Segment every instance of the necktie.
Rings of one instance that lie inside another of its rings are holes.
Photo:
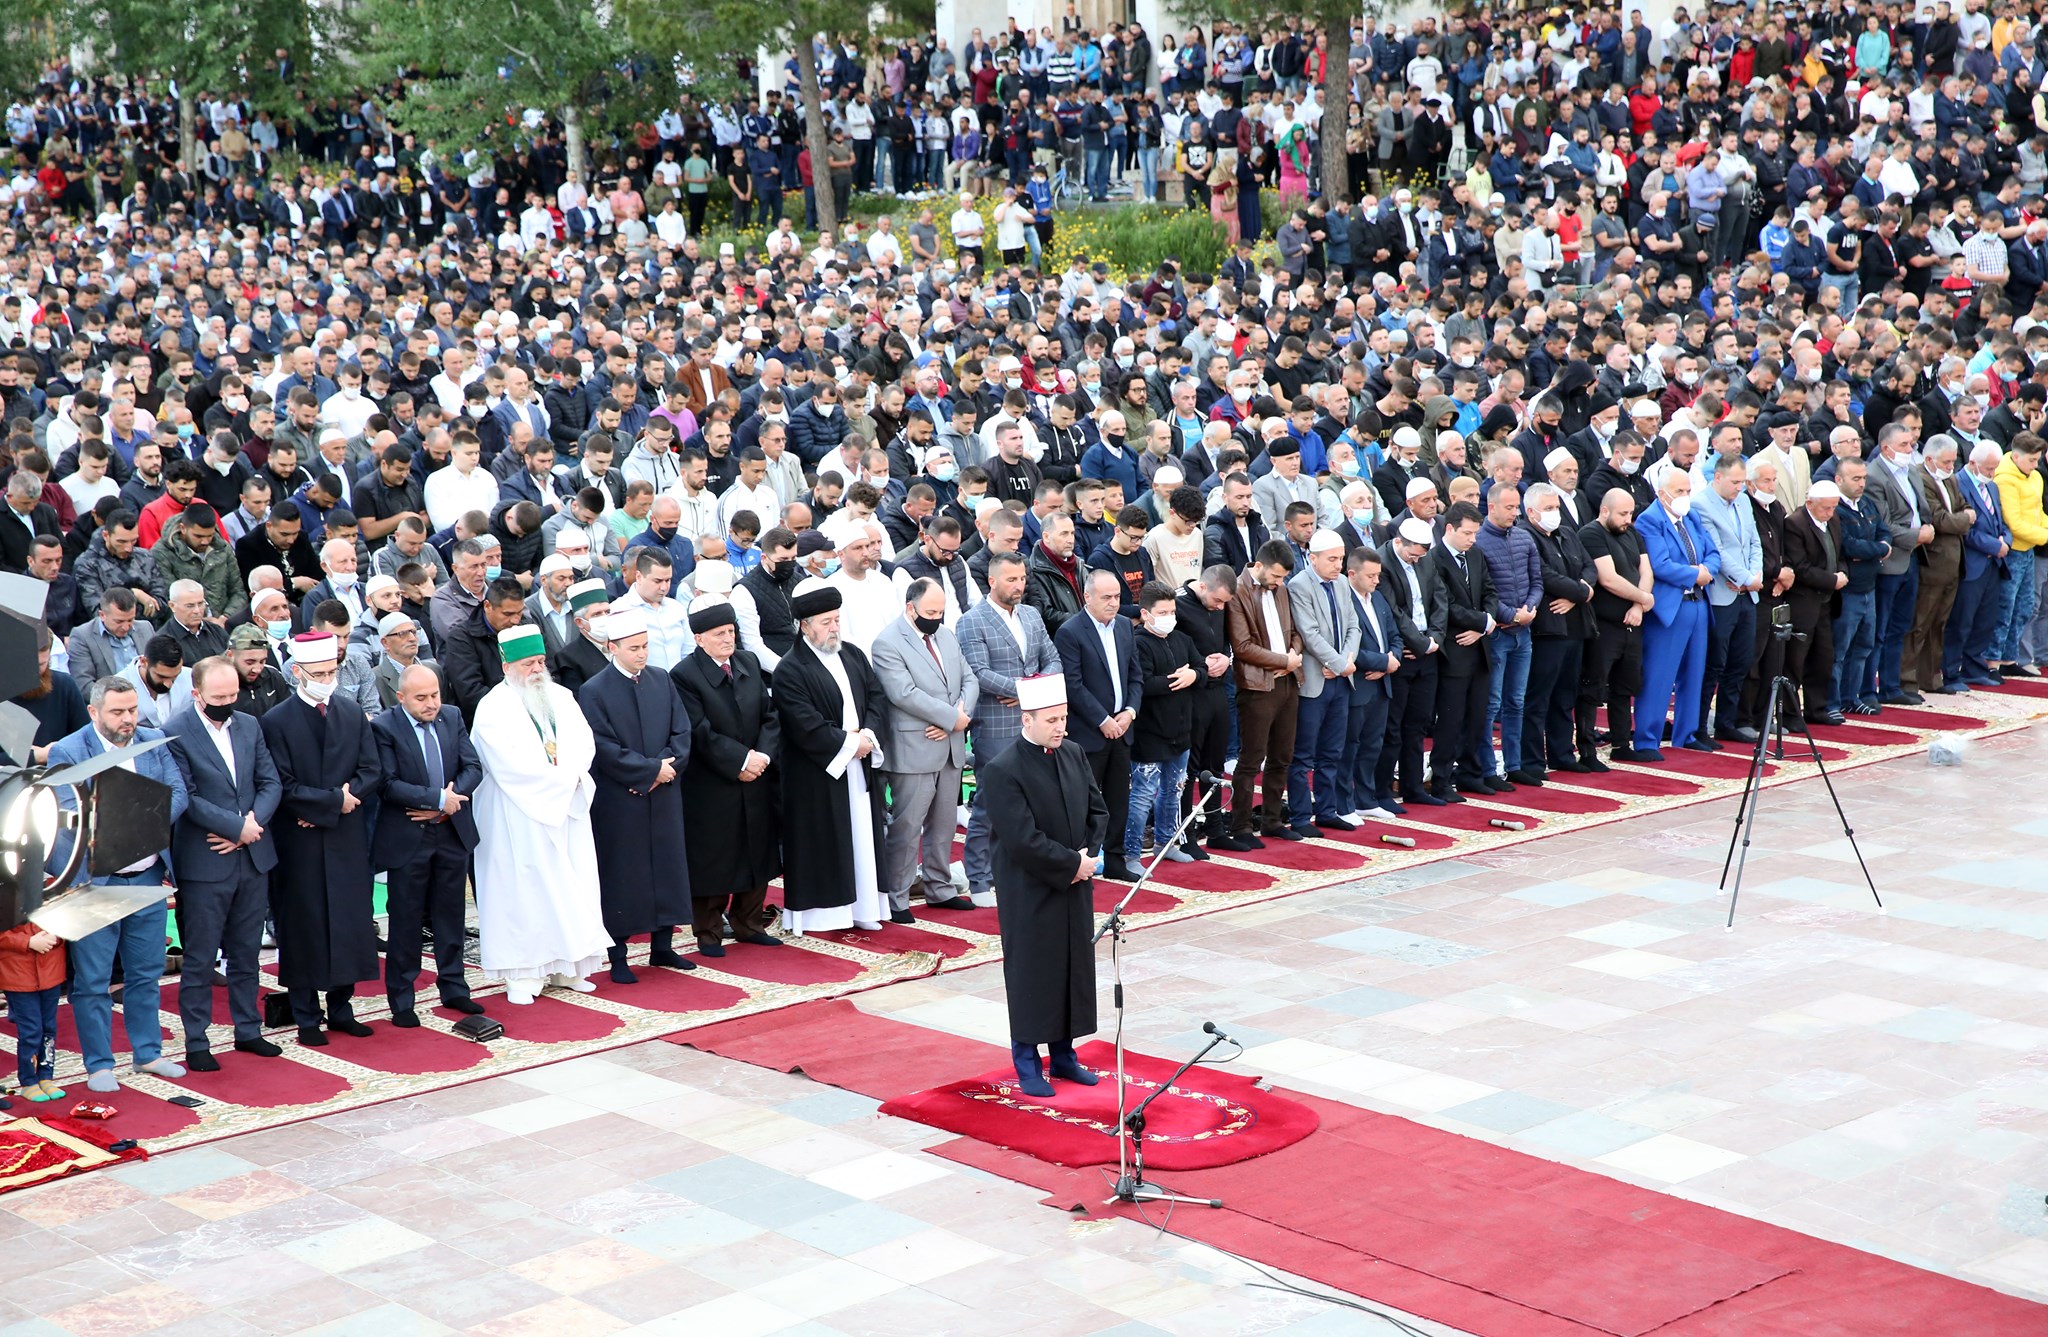
[[[943,664],[932,637],[926,635],[923,639],[925,646],[935,662],[940,667],[943,678]]]
[[[443,759],[434,727],[429,724],[415,722],[420,737],[429,780],[437,786],[444,784],[445,776]]]
[[[328,709],[327,704],[323,702],[318,704],[316,708],[320,716],[323,718],[327,717]]]
[[[1334,588],[1334,583],[1330,581],[1324,581],[1323,586],[1331,618],[1331,634],[1333,638],[1337,636],[1340,624],[1340,620]]]
[[[729,661],[720,666],[726,681],[729,684],[733,682],[733,675],[730,663]]]
[[[1682,518],[1674,518],[1672,522],[1688,555],[1689,562],[1698,565],[1698,557],[1697,550]]]

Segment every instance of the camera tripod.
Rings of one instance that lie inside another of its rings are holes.
[[[1721,877],[1720,889],[1730,893],[1726,930],[1732,931],[1745,864],[1753,833],[1767,756],[1776,737],[1775,759],[1784,760],[1785,703],[1797,701],[1795,684],[1780,674],[1771,679],[1765,717],[1754,748]],[[1880,914],[1886,912],[1824,763],[1819,749],[1801,712],[1792,711],[1793,726],[1806,743]],[[1805,637],[1791,630],[1787,624],[1773,625],[1772,632],[1783,643]],[[1733,867],[1732,887],[1728,878]]]

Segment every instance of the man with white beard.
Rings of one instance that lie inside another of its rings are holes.
[[[602,964],[612,941],[603,924],[595,849],[589,813],[595,796],[593,734],[571,693],[548,678],[540,629],[526,624],[503,630],[498,639],[506,677],[478,703],[472,735],[485,774],[474,801],[479,835],[475,881],[484,975],[506,979],[508,1003],[527,1004],[547,985],[593,993],[586,976]]]

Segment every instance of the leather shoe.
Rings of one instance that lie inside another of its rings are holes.
[[[934,902],[927,900],[925,907],[929,910],[964,911],[974,909],[974,903],[970,897],[957,895],[951,898]]]
[[[328,1045],[329,1041],[325,1033],[318,1027],[300,1026],[298,1030],[298,1040],[301,1045],[311,1047],[324,1047]]]
[[[283,1052],[279,1046],[263,1037],[249,1040],[235,1040],[234,1045],[235,1051],[268,1058],[281,1056]]]
[[[891,911],[890,922],[901,925],[914,924],[916,920],[912,912],[907,909]]]
[[[1343,817],[1316,817],[1313,823],[1314,827],[1340,831],[1354,831],[1358,829],[1356,824]]]
[[[1104,879],[1122,882],[1136,882],[1141,876],[1140,872],[1127,861],[1121,858],[1105,860],[1104,867],[1098,876]]]
[[[444,999],[442,1005],[449,1009],[465,1015],[483,1015],[485,1011],[484,1007],[467,996],[456,999]]]
[[[1736,743],[1746,745],[1754,745],[1760,736],[1757,730],[1746,726],[1741,726],[1725,731],[1717,730],[1714,736],[1719,741]]]
[[[390,1016],[390,1022],[394,1027],[405,1029],[418,1028],[421,1024],[417,1011],[412,1009],[393,1011]]]
[[[1544,783],[1544,778],[1534,771],[1524,767],[1507,773],[1507,781],[1515,785],[1522,785],[1532,787],[1542,787]]]

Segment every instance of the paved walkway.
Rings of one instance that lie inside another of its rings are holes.
[[[1160,1056],[1190,1052],[1213,1019],[1254,1046],[1239,1066],[1301,1089],[1400,1114],[2048,1300],[2048,912],[2037,851],[2048,825],[2022,801],[2048,766],[2048,735],[2038,730],[1977,746],[1961,769],[1903,760],[1849,774],[1839,786],[1892,913],[1876,915],[1822,789],[1808,784],[1769,793],[1735,934],[1713,889],[1733,808],[1728,802],[1581,833],[1145,931],[1131,940],[1132,1043]],[[875,1114],[873,1101],[661,1042],[175,1153],[0,1200],[0,1247],[19,1281],[0,1292],[0,1337],[176,1335],[657,1332],[860,1337],[904,1332],[1324,1337],[1394,1331],[1361,1313],[1258,1287],[1241,1264],[1126,1222],[1078,1223],[1038,1205],[1035,1192],[916,1152],[944,1135]],[[859,1005],[910,1022],[1001,1041],[1001,974],[995,966],[867,993]]]

